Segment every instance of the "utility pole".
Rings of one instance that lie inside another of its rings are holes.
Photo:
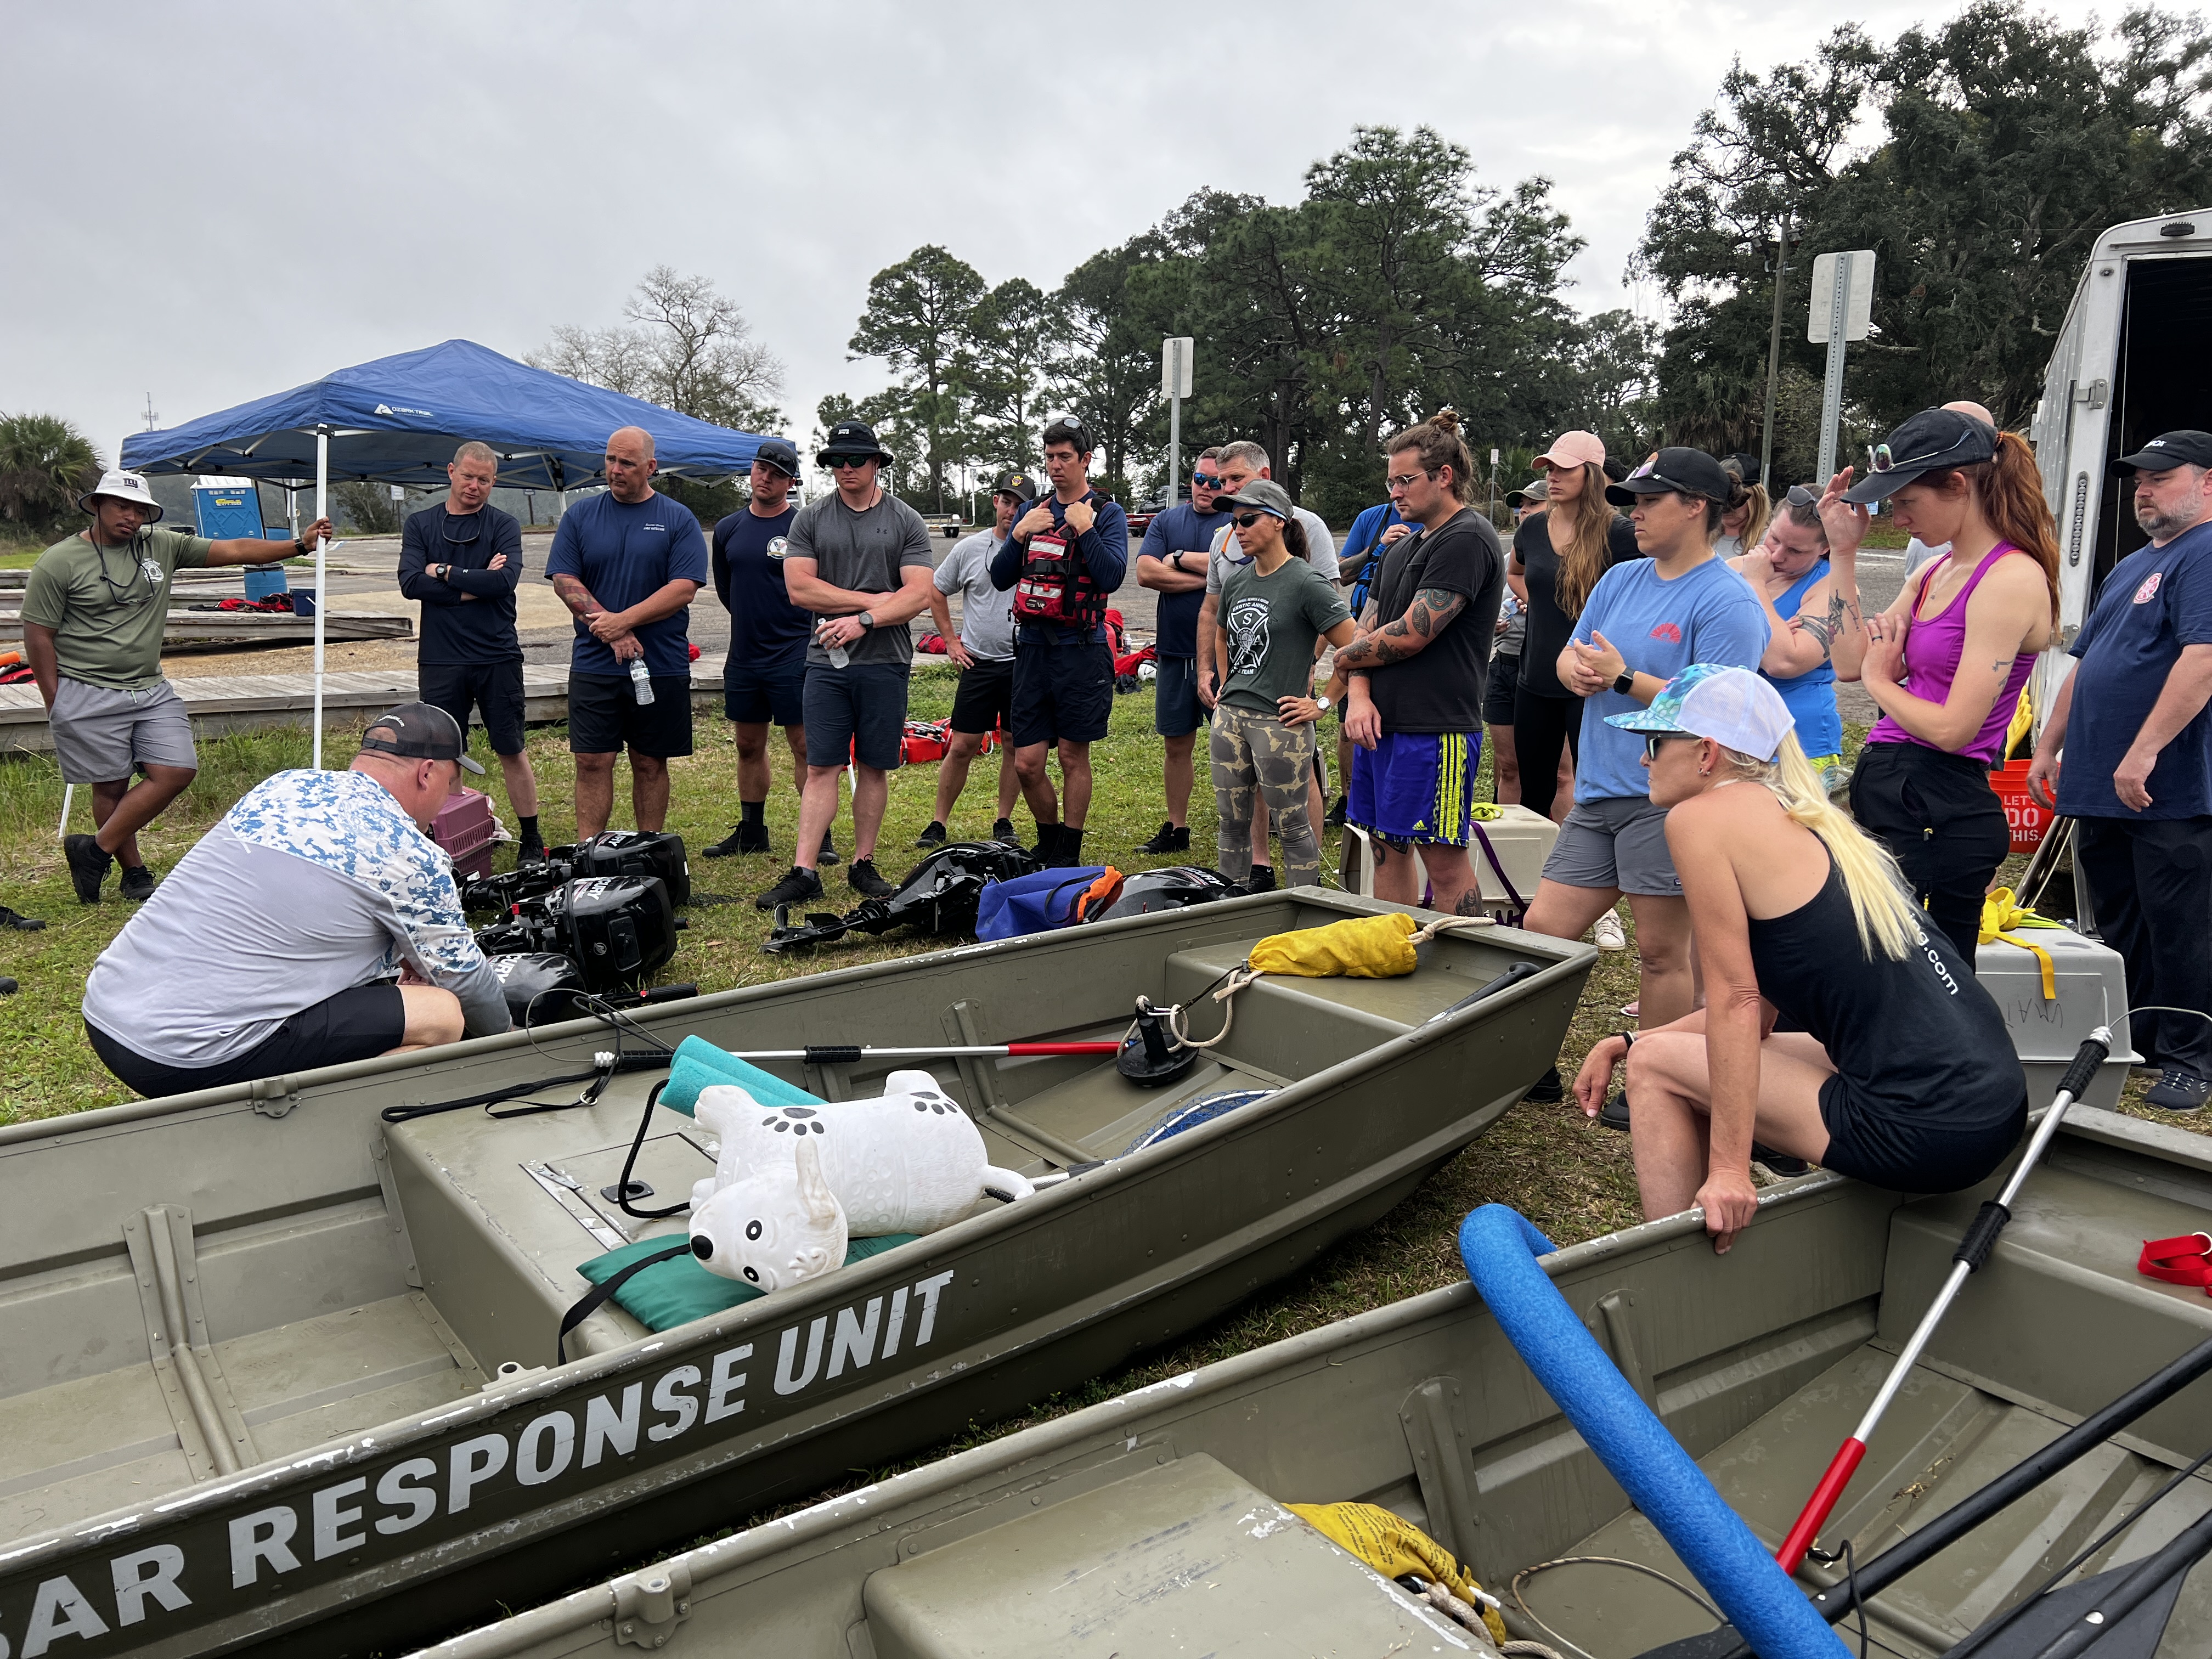
[[[159,417],[158,413],[155,410],[151,403],[150,390],[146,393],[146,405],[143,414],[145,430],[155,431]]]
[[[1768,371],[1765,392],[1761,453],[1761,477],[1772,494],[1772,461],[1773,439],[1790,234],[1790,217],[1785,211],[1778,227],[1774,271],[1774,289]]]

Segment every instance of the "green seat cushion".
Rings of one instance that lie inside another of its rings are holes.
[[[611,1299],[655,1333],[729,1310],[764,1293],[756,1286],[714,1273],[688,1253],[644,1269],[622,1285]],[[678,1243],[681,1236],[664,1235],[641,1239],[580,1264],[578,1271],[592,1284],[601,1284],[630,1263]],[[916,1235],[896,1234],[850,1240],[844,1264],[849,1266],[915,1240]]]

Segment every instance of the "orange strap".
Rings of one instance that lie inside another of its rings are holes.
[[[2164,1282],[2205,1289],[2212,1295],[2212,1234],[2198,1232],[2143,1243],[2137,1269],[2142,1275]]]

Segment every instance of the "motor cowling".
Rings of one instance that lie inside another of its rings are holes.
[[[576,963],[563,954],[539,951],[491,956],[489,964],[501,983],[513,1024],[517,1029],[557,1023],[574,1017],[574,994],[586,991],[584,977]]]

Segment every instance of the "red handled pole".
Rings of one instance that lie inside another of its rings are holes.
[[[1877,1425],[1969,1275],[1985,1263],[2010,1215],[2010,1205],[2057,1130],[2068,1109],[2086,1090],[2110,1051],[2112,1033],[2100,1025],[2082,1043],[2015,1169],[1997,1200],[1984,1202],[1954,1255],[1951,1273],[1890,1369],[1882,1386],[1851,1436],[1842,1443],[1776,1555],[1784,1571],[1794,1573],[1839,1499],[1863,1456]]]

